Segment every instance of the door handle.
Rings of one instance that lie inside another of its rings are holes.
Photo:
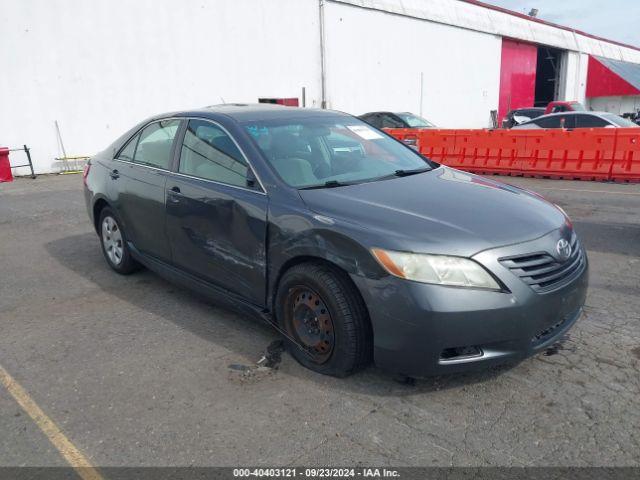
[[[119,178],[119,173],[117,169],[113,169],[110,173],[110,177],[114,180]]]
[[[180,203],[181,199],[180,198],[182,195],[179,187],[175,186],[169,189],[169,191],[170,195],[167,196],[167,200],[171,203],[176,204]]]

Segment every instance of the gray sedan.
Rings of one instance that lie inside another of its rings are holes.
[[[477,368],[525,358],[555,342],[579,319],[587,292],[588,258],[564,211],[534,193],[436,164],[390,136],[352,116],[337,112],[256,105],[226,105],[159,115],[140,123],[91,160],[84,174],[86,205],[108,265],[118,274],[131,274],[143,265],[172,280],[264,320],[280,332],[297,361],[322,374],[345,376],[374,361],[378,366],[413,377]]]
[[[563,128],[568,129],[591,128],[637,128],[638,125],[629,120],[614,114],[606,112],[589,112],[578,111],[574,112],[564,112],[544,115],[512,127],[513,130],[522,129],[548,129]]]

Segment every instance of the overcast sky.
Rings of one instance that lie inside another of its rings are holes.
[[[537,8],[539,12],[539,18],[610,39],[638,46],[640,47],[640,0],[482,0],[487,3],[499,6],[522,13],[528,13],[533,8]]]

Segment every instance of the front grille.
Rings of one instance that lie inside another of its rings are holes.
[[[500,262],[534,290],[541,293],[554,290],[568,283],[576,277],[584,270],[586,262],[584,253],[575,233],[571,239],[572,251],[571,255],[565,262],[560,262],[546,252],[538,252],[509,257],[501,258]]]

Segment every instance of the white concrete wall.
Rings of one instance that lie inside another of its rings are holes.
[[[14,147],[26,144],[31,147],[37,173],[55,170],[54,158],[61,155],[53,122],[58,121],[68,156],[95,154],[138,121],[154,113],[198,107],[223,102],[255,102],[260,97],[300,97],[302,87],[307,87],[307,106],[321,105],[319,0],[193,0],[178,2],[170,0],[0,0],[0,145]],[[328,107],[356,114],[378,109],[405,110],[421,113],[441,127],[488,127],[490,110],[497,109],[502,35],[569,49],[560,98],[582,100],[586,81],[587,53],[640,62],[640,52],[455,0],[325,0],[327,89]],[[14,154],[14,162],[22,162],[22,155]],[[420,103],[421,73],[423,98]]]
[[[259,97],[301,97],[301,87],[307,86],[307,105],[320,104],[320,81],[318,3],[312,0],[212,0],[190,1],[154,0],[0,0],[0,145],[19,146],[25,143],[31,147],[37,173],[51,171],[55,156],[60,156],[53,121],[58,120],[68,155],[90,155],[102,149],[138,121],[155,113],[227,102],[256,102]],[[14,164],[22,159],[16,154]]]
[[[598,111],[604,111],[620,115],[624,113],[628,113],[637,112],[640,108],[640,96],[615,96],[613,97],[601,97],[589,99],[588,104],[591,109]]]
[[[431,22],[338,3],[328,2],[326,6],[326,61],[328,107],[342,110],[357,114],[378,110],[422,112],[423,116],[441,127],[477,128],[489,126],[490,110],[497,109],[500,78],[501,38],[496,36]],[[420,103],[420,85],[421,71],[424,79],[422,107]]]

